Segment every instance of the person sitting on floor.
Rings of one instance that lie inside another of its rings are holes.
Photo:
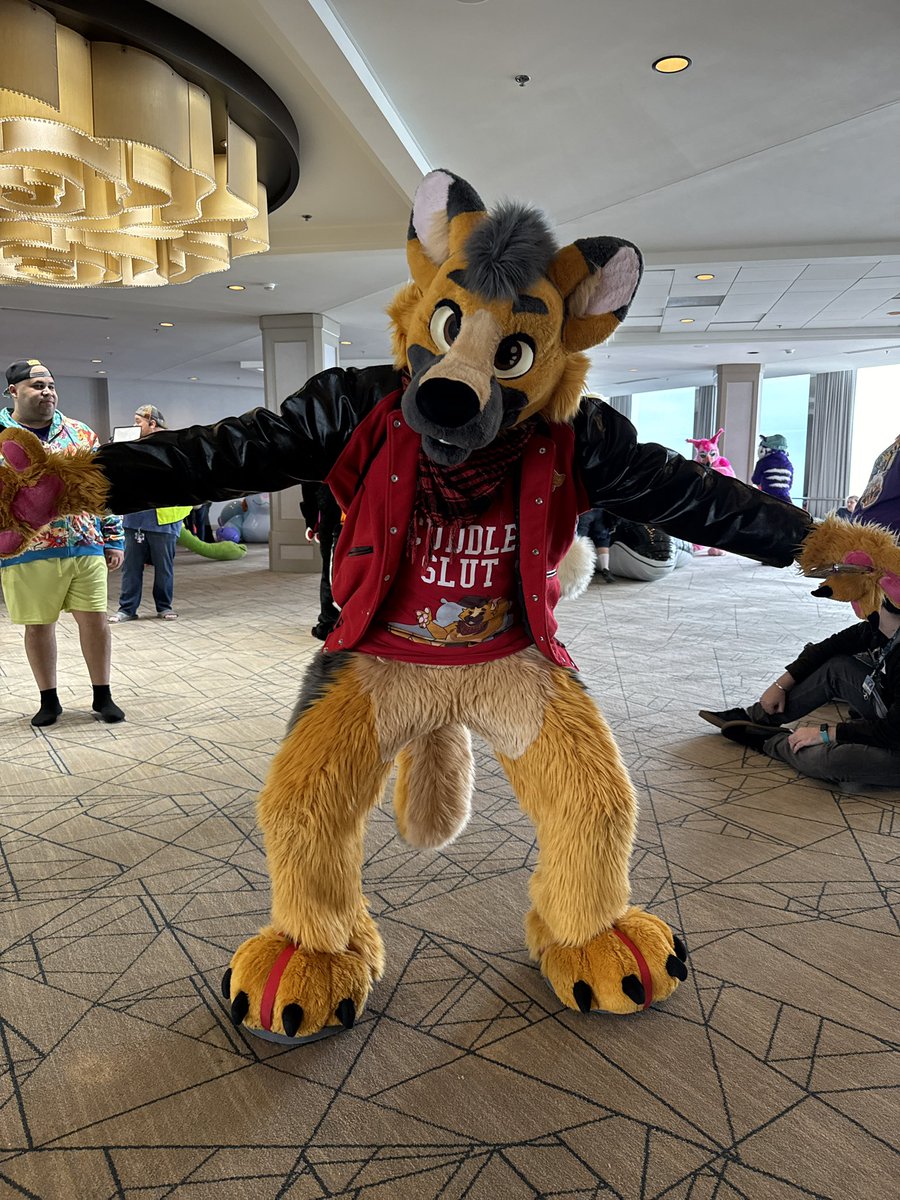
[[[817,644],[810,643],[753,705],[718,712],[701,709],[699,716],[719,727],[726,738],[791,765],[802,775],[824,780],[869,785],[900,786],[900,606],[885,598],[879,611]],[[850,719],[835,725],[826,722],[802,725],[792,731],[783,727],[836,700],[851,707]]]
[[[607,513],[601,508],[594,508],[578,517],[577,536],[589,539],[595,547],[596,557],[595,577],[608,584],[615,582],[615,578],[610,569],[610,546],[613,532],[617,523],[616,518]]]

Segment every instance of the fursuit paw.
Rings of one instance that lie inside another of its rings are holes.
[[[534,910],[528,915],[526,926],[530,950],[560,1000],[568,1007],[583,1013],[599,1010],[620,1014],[629,1014],[648,1007],[655,1001],[666,999],[687,976],[686,947],[662,920],[636,907],[630,907],[614,927],[579,946],[569,947],[553,942],[548,928]]]
[[[802,544],[799,562],[804,575],[825,580],[812,594],[821,597],[850,602],[858,616],[863,617],[878,609],[885,594],[891,598],[900,593],[900,549],[892,533],[879,526],[848,522],[835,517],[828,517],[814,527]]]
[[[99,513],[104,510],[107,484],[90,451],[78,451],[70,455],[50,454],[36,435],[25,429],[11,427],[0,430],[0,454],[5,463],[0,472],[0,558],[14,555],[25,549],[37,531],[64,513],[86,511]]]
[[[231,1004],[231,1019],[236,1026],[245,1025],[251,1033],[273,1040],[298,1044],[313,1039],[324,1031],[333,1032],[350,1029],[363,1010],[373,981],[380,976],[380,938],[376,946],[359,945],[340,953],[305,951],[282,934],[267,928],[243,943],[235,953],[222,981],[222,994]]]

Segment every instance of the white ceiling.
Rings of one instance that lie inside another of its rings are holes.
[[[258,385],[259,374],[238,364],[261,358],[257,321],[262,313],[322,311],[338,320],[348,341],[343,362],[383,361],[390,355],[383,306],[406,275],[403,247],[410,197],[423,170],[440,165],[468,178],[489,203],[509,194],[545,208],[562,241],[600,233],[627,237],[642,247],[648,267],[631,313],[614,340],[594,354],[590,386],[609,393],[709,383],[719,362],[761,361],[770,376],[900,362],[900,295],[900,75],[896,68],[900,15],[898,0],[696,0],[677,6],[669,0],[561,0],[200,0],[168,0],[163,6],[212,35],[266,78],[293,112],[301,137],[301,183],[295,196],[271,218],[273,249],[268,255],[241,259],[231,272],[153,291],[77,291],[25,286],[0,289],[0,327],[7,360],[32,352],[47,358],[60,375],[89,375],[98,369],[128,379]],[[649,65],[665,53],[687,53],[694,65],[680,76],[660,76]],[[241,294],[226,291],[229,281],[248,285]]]

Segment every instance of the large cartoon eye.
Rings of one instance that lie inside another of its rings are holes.
[[[459,334],[461,322],[461,310],[451,301],[443,300],[436,308],[432,316],[429,328],[432,339],[439,351],[446,353]]]
[[[533,364],[535,355],[533,342],[526,334],[509,335],[500,342],[494,358],[494,373],[497,378],[502,379],[518,378],[528,372]]]

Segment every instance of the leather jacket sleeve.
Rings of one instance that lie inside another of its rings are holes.
[[[257,492],[277,491],[301,482],[324,480],[358,424],[387,395],[399,385],[401,375],[388,365],[361,369],[333,369],[318,374],[282,403],[280,414],[261,407],[211,425],[159,432],[134,442],[105,445],[95,456],[111,485],[109,510],[124,514],[158,506],[230,499]]]
[[[769,565],[789,566],[814,523],[806,511],[753,489],[738,479],[727,477],[653,443],[640,444],[632,422],[606,404],[586,397],[575,419],[576,456],[591,507],[601,507],[622,518],[656,526],[672,536],[724,549]]]

